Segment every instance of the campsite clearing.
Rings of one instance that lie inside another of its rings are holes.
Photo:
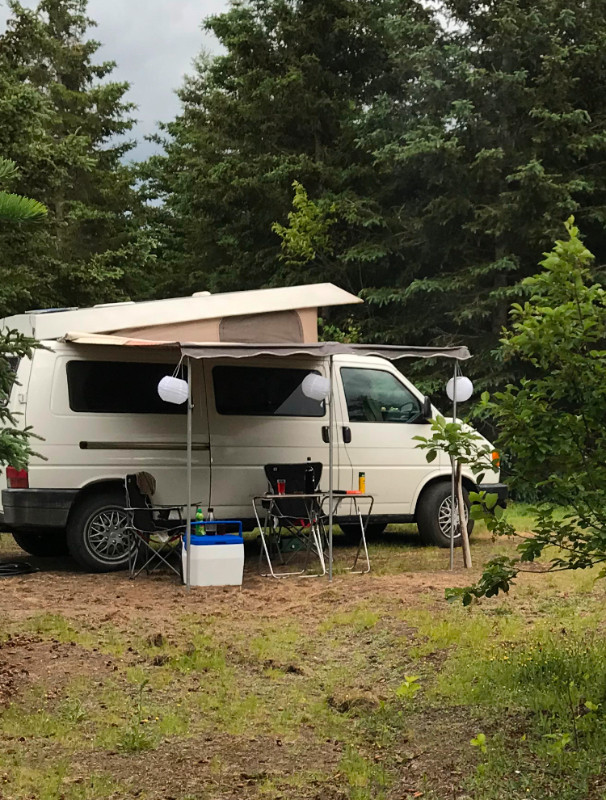
[[[93,575],[81,573],[70,563],[26,558],[7,535],[0,538],[0,558],[32,561],[44,570],[34,575],[3,580],[0,628],[0,797],[4,800],[89,800],[136,797],[142,800],[296,799],[404,800],[408,798],[502,800],[513,798],[605,798],[606,780],[600,773],[606,752],[602,702],[606,697],[605,588],[588,573],[524,577],[512,595],[466,609],[444,602],[444,588],[469,582],[469,574],[447,572],[448,553],[418,546],[418,538],[403,528],[371,542],[372,574],[364,576],[337,573],[332,586],[325,579],[273,581],[256,576],[256,541],[248,542],[248,567],[242,588],[195,589],[188,595],[168,577],[143,577],[132,583],[124,573]],[[513,548],[480,533],[474,537],[475,564]],[[518,514],[520,530],[529,521]],[[351,554],[343,545],[336,557]]]

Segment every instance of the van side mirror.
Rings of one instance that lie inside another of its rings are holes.
[[[430,399],[428,396],[425,396],[423,400],[421,415],[422,421],[430,421],[432,418],[432,407]]]

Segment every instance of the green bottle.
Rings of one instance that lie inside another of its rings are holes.
[[[204,515],[202,510],[199,506],[196,511],[195,518],[196,522],[204,522]],[[196,535],[205,535],[206,531],[204,525],[197,525],[196,528]]]

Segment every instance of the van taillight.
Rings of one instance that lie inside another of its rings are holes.
[[[29,488],[28,471],[24,469],[20,470],[14,467],[9,466],[6,469],[7,486],[11,489],[24,489]]]

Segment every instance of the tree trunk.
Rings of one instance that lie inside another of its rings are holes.
[[[465,505],[463,496],[462,477],[462,465],[457,463],[455,480],[457,497],[457,501],[459,516],[459,522],[461,534],[464,566],[471,569],[472,565],[467,523],[465,516]]]

